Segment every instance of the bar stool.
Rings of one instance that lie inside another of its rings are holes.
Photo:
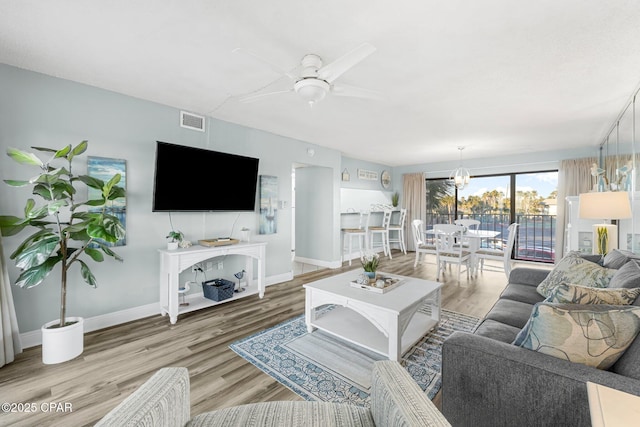
[[[382,225],[380,226],[369,227],[369,246],[372,251],[376,245],[375,236],[377,234],[381,235],[380,245],[383,249],[384,255],[389,256],[390,260],[392,258],[389,243],[389,229],[392,210],[385,210],[383,213],[383,218]]]
[[[357,237],[358,247],[361,257],[363,256],[364,252],[368,245],[368,226],[370,213],[366,211],[360,211],[359,226],[358,228],[342,228],[342,233],[343,247],[342,262],[344,262],[345,252],[347,249],[347,240],[348,242],[348,250],[349,264],[350,266],[352,263],[352,257],[353,239]]]
[[[404,230],[407,211],[408,210],[404,208],[400,210],[400,215],[398,224],[389,224],[389,245],[392,243],[397,243],[399,246],[401,251],[406,255],[406,247]],[[395,238],[391,238],[391,232],[395,232]]]

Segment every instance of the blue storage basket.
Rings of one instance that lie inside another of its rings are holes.
[[[218,279],[209,280],[202,283],[204,297],[216,301],[222,301],[232,297],[235,287],[235,283],[225,279],[217,278]]]

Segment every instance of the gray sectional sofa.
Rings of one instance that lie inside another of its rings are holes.
[[[513,345],[515,338],[527,322],[535,304],[545,299],[535,289],[550,273],[545,270],[526,268],[516,268],[511,272],[507,286],[494,306],[474,333],[455,332],[444,342],[442,359],[442,412],[453,426],[587,426],[591,424],[586,384],[587,380],[636,395],[640,395],[640,336],[636,338],[620,359],[609,370],[602,370],[561,359]],[[627,277],[623,288],[640,287],[640,277]],[[600,261],[600,256],[588,257],[591,262]],[[632,304],[640,307],[640,297]]]

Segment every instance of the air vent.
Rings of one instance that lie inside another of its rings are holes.
[[[204,132],[205,130],[205,117],[182,111],[180,113],[180,125],[181,127],[199,131]]]

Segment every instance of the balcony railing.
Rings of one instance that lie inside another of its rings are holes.
[[[516,214],[516,221],[519,225],[513,253],[513,258],[517,260],[535,261],[549,263],[553,263],[555,258],[554,248],[555,244],[556,216],[544,214]],[[496,238],[483,240],[483,246],[497,248],[504,248],[508,238],[508,227],[510,223],[510,216],[506,214],[470,214],[463,217],[481,221],[480,229],[501,232]],[[427,214],[426,223],[426,228],[430,229],[435,224],[454,223],[454,215],[442,214]]]

